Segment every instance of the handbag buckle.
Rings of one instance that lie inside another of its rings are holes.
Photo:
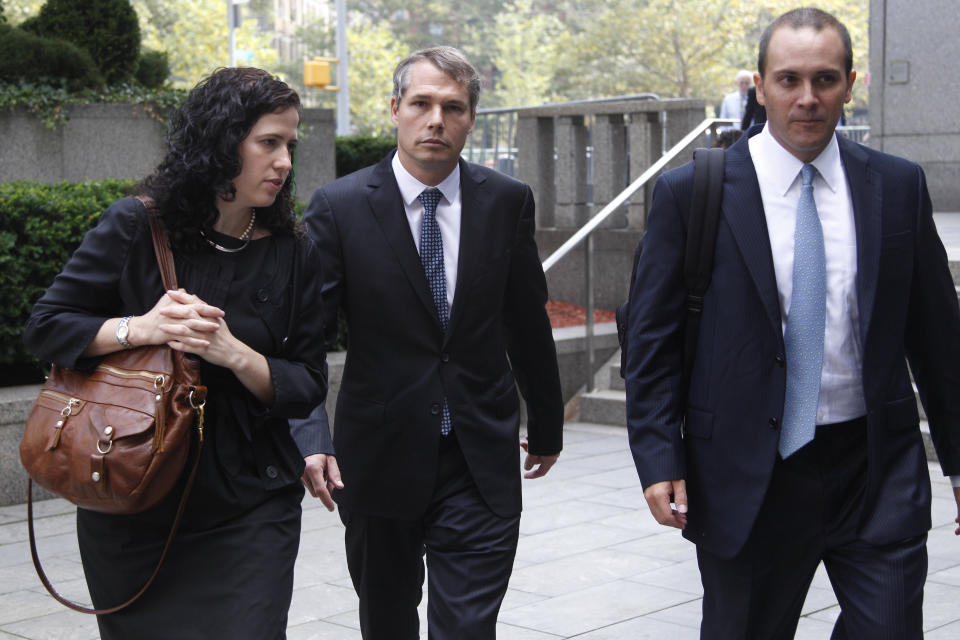
[[[96,447],[98,452],[102,455],[105,455],[111,451],[113,443],[112,436],[114,432],[114,428],[108,424],[104,430],[104,435],[108,438],[105,451],[102,445],[103,441],[98,439]]]

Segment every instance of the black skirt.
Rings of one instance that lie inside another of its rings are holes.
[[[219,638],[259,640],[285,639],[287,613],[292,595],[294,566],[299,544],[303,487],[293,485],[267,494],[266,500],[232,518],[212,523],[201,517],[202,527],[186,521],[175,540],[155,582],[137,602],[120,612],[97,616],[102,640],[207,640]],[[77,528],[83,566],[94,606],[109,607],[125,601],[140,589],[156,566],[171,521],[165,526],[152,518],[107,515],[78,509]]]

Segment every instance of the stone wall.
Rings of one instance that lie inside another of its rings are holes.
[[[0,388],[0,506],[25,503],[26,499],[27,477],[19,459],[19,446],[27,416],[39,391],[40,385]],[[557,347],[564,403],[569,401],[586,382],[585,367],[586,361],[584,331],[582,326],[554,330],[554,337]],[[327,403],[332,428],[336,428],[333,419],[345,358],[345,352],[328,353],[329,377],[329,389]],[[597,324],[597,335],[594,340],[597,366],[602,365],[618,348],[615,328],[612,323]],[[34,487],[34,498],[39,499],[54,497],[47,491]]]
[[[140,179],[149,174],[163,157],[165,124],[142,106],[110,104],[70,106],[69,121],[53,129],[46,128],[39,118],[22,109],[0,112],[0,181],[33,180],[45,182],[82,181],[120,178]],[[298,199],[308,200],[315,189],[335,179],[334,126],[333,111],[328,109],[305,109],[301,122],[296,181]]]
[[[517,176],[533,188],[537,209],[537,240],[541,259],[545,259],[585,223],[602,209],[705,118],[704,100],[668,99],[574,103],[518,109],[517,144]],[[595,308],[612,310],[626,298],[635,248],[645,228],[646,206],[653,184],[651,180],[608,218],[594,234],[593,284]],[[576,248],[547,272],[550,299],[585,305],[584,248]],[[704,136],[666,167],[672,168],[691,160],[694,147],[708,145]],[[592,173],[592,191],[587,177]]]
[[[955,62],[960,58],[960,13],[956,0],[927,0],[923,2],[903,2],[891,0],[870,0],[870,131],[869,144],[874,148],[918,162],[925,170],[934,210],[960,212],[960,85]],[[867,81],[867,75],[863,71],[856,81]]]

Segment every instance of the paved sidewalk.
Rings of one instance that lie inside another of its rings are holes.
[[[499,640],[551,640],[574,637],[581,640],[698,639],[701,588],[693,548],[678,532],[658,526],[647,511],[628,449],[624,428],[574,423],[565,428],[565,450],[557,466],[543,479],[524,482],[524,504],[519,549],[511,584],[500,615]],[[290,640],[359,640],[356,597],[349,581],[342,546],[342,528],[338,518],[308,497],[304,504],[303,532],[288,630]],[[35,640],[91,640],[98,637],[94,618],[67,610],[49,597],[34,574],[26,541],[25,506],[0,507],[0,640],[16,638]],[[934,492],[933,523],[929,540],[930,568],[924,606],[924,625],[927,640],[960,639],[960,541],[953,534],[956,511],[948,483],[933,464],[931,471]],[[72,506],[60,499],[38,504],[40,551],[49,574],[68,597],[87,598],[78,557]],[[828,580],[821,569],[814,580],[796,638],[827,640],[838,611]]]
[[[939,234],[947,252],[949,261],[960,261],[960,212],[942,212],[940,213],[934,213],[934,220]]]

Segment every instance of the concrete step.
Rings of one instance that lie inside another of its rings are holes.
[[[625,391],[625,380],[620,376],[619,353],[617,354],[617,362],[609,367],[610,390],[616,390]]]
[[[626,427],[626,396],[624,391],[612,390],[597,390],[592,392],[582,394],[580,400],[580,414],[579,421],[589,423],[610,425]]]

